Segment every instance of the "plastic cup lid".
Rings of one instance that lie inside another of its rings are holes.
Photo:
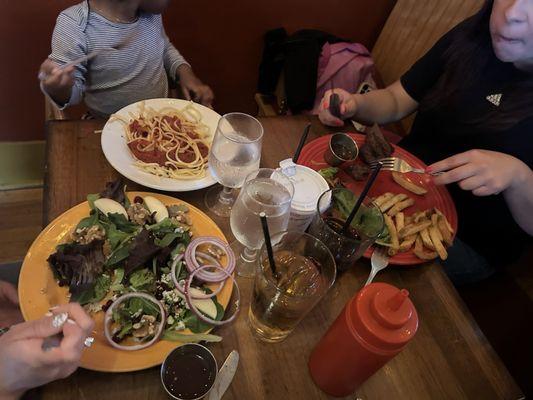
[[[318,200],[321,194],[330,189],[325,179],[317,172],[310,168],[299,165],[295,165],[296,170],[295,174],[289,177],[294,187],[294,196],[292,202],[292,207],[293,211],[304,213],[314,213],[316,210]]]

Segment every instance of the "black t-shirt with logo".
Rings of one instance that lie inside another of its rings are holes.
[[[399,144],[429,164],[459,153],[474,149],[485,149],[509,154],[521,160],[533,169],[533,103],[531,117],[526,118],[509,129],[498,131],[485,131],[466,122],[481,118],[508,98],[513,95],[509,82],[519,83],[521,79],[531,79],[528,75],[518,70],[511,64],[500,63],[503,68],[497,68],[497,73],[486,73],[474,83],[467,84],[455,94],[453,100],[442,106],[430,110],[418,112],[410,134]],[[483,197],[475,196],[469,191],[461,190],[457,184],[450,184],[448,188],[454,200],[458,212],[459,224],[458,236],[495,265],[505,264],[518,256],[525,243],[532,240],[515,222],[502,194]],[[451,31],[444,36],[419,60],[401,78],[402,86],[413,99],[420,103],[436,84],[446,68],[445,52],[451,41]]]

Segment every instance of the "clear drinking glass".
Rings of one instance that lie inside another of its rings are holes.
[[[294,188],[290,180],[279,170],[263,168],[248,175],[231,212],[230,223],[233,234],[237,240],[231,246],[236,256],[237,261],[236,268],[239,276],[248,277],[255,276],[257,252],[264,242],[264,238],[260,218],[262,211],[266,215],[270,234],[272,236],[279,232],[286,230],[289,222],[291,201],[294,193]]]
[[[208,157],[209,168],[212,174],[220,184],[213,187],[206,192],[205,203],[208,209],[217,215],[223,217],[229,217],[236,197],[234,189],[242,186],[247,175],[259,168],[263,133],[263,128],[260,122],[254,117],[241,113],[230,113],[220,117]]]
[[[382,233],[385,225],[383,215],[379,208],[368,199],[364,200],[348,231],[344,233],[342,228],[357,199],[357,195],[347,189],[341,188],[335,188],[323,193],[318,201],[316,214],[307,232],[319,239],[329,248],[335,259],[338,271],[344,271],[351,267],[375,241]]]
[[[255,336],[264,341],[271,342],[277,342],[285,339],[305,316],[320,300],[333,284],[336,276],[335,262],[331,253],[321,241],[310,235],[296,231],[289,231],[273,236],[273,250],[277,273],[273,276],[265,246],[260,251],[259,260],[249,312],[249,324]]]

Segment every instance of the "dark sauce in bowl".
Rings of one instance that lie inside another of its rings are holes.
[[[209,392],[215,381],[217,372],[217,366],[216,361],[211,353],[205,347],[194,344],[186,344],[177,348],[170,353],[163,364],[161,375],[163,384],[168,393],[174,397],[181,400],[192,400],[199,399]]]

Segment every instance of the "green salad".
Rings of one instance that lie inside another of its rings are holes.
[[[220,337],[203,334],[214,325],[205,321],[220,321],[224,315],[224,309],[205,281],[194,279],[188,280],[192,270],[184,257],[187,247],[193,238],[191,233],[192,223],[188,207],[182,204],[166,206],[153,196],[137,197],[131,202],[125,194],[125,187],[119,182],[114,182],[102,193],[88,195],[90,214],[78,223],[67,242],[57,246],[56,252],[49,257],[48,262],[60,286],[68,286],[72,301],[79,302],[90,313],[106,312],[106,329],[112,345],[137,347],[160,339],[187,341],[205,340],[218,341]],[[195,259],[200,263],[200,254],[212,264],[222,266],[222,259],[226,256],[222,250],[208,241],[197,254]]]

